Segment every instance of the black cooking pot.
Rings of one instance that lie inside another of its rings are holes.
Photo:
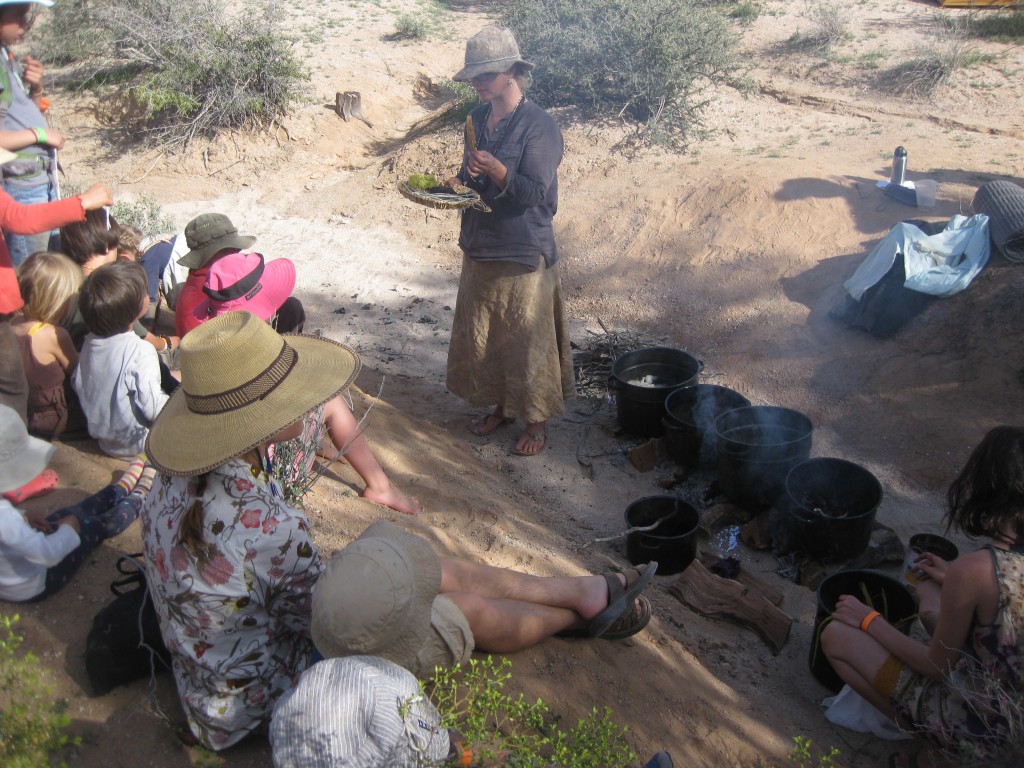
[[[628,506],[625,512],[626,527],[645,527],[662,520],[654,530],[643,532],[632,532],[627,535],[626,548],[627,558],[635,565],[658,561],[658,575],[669,575],[681,572],[692,562],[696,555],[700,514],[694,506],[673,496],[650,496],[635,501]]]
[[[695,383],[704,364],[692,355],[682,350],[664,347],[650,347],[623,354],[614,361],[608,383],[610,391],[614,392],[617,409],[617,422],[626,432],[645,437],[662,436],[662,421],[665,399],[673,390]]]
[[[750,405],[749,400],[735,391],[723,386],[708,384],[694,384],[672,391],[666,399],[663,423],[665,447],[670,457],[679,464],[687,466],[714,466],[717,459],[716,440],[714,421],[723,412]]]
[[[811,447],[813,426],[809,418],[798,411],[776,406],[749,406],[727,411],[715,419],[718,482],[721,489],[732,501],[749,509],[758,511],[773,504],[783,492],[786,478],[792,468],[809,457]]]
[[[838,458],[814,458],[802,462],[791,469],[785,481],[785,519],[792,533],[792,541],[798,549],[823,562],[849,560],[861,554],[868,546],[877,510],[881,502],[883,493],[881,485],[872,473],[857,464]]]

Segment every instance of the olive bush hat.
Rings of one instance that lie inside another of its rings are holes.
[[[159,472],[174,476],[194,476],[208,472],[231,458],[242,455],[290,425],[349,386],[360,369],[360,359],[352,349],[328,339],[297,335],[279,335],[266,322],[247,312],[231,312],[203,323],[183,337],[180,349],[181,385],[165,404],[146,438],[146,453]]]
[[[465,66],[452,79],[458,82],[467,82],[480,75],[504,72],[517,63],[529,70],[533,70],[534,65],[522,59],[518,45],[511,30],[494,25],[488,25],[467,41],[466,45]]]
[[[215,213],[207,213],[194,218],[185,228],[186,243],[191,250],[178,260],[179,265],[194,269],[203,267],[214,254],[222,249],[233,248],[240,250],[250,247],[256,242],[256,237],[239,235],[237,229],[226,215]]]
[[[328,561],[314,588],[312,607],[311,634],[317,649],[327,658],[366,655],[378,656],[389,660],[419,676],[429,676],[436,666],[449,667],[469,660],[474,644],[472,631],[464,615],[450,599],[439,594],[441,579],[441,560],[427,541],[387,521],[377,521]]]

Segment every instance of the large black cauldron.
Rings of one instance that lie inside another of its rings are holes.
[[[718,482],[723,492],[734,502],[749,509],[758,511],[773,504],[782,493],[787,475],[792,468],[809,457],[811,446],[813,426],[809,418],[798,411],[776,406],[747,406],[722,413],[715,421],[718,457],[717,462]]]
[[[849,560],[861,554],[868,546],[876,514],[883,494],[881,485],[872,473],[857,464],[838,458],[815,458],[799,463],[789,472],[785,484],[786,494],[781,504],[796,547],[822,562]]]
[[[670,457],[680,465],[713,467],[717,461],[715,419],[724,412],[751,405],[749,400],[735,391],[720,385],[706,384],[695,384],[672,391],[665,400],[665,415],[663,421],[665,447]]]
[[[663,432],[662,420],[666,398],[673,390],[695,383],[703,364],[692,355],[682,350],[664,347],[650,347],[623,354],[614,361],[608,387],[615,394],[618,424],[627,432],[644,437],[660,437]]]

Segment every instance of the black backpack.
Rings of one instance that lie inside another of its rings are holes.
[[[125,577],[113,582],[110,587],[116,598],[97,614],[86,640],[86,671],[95,695],[103,695],[119,685],[150,676],[151,673],[170,669],[171,657],[163,641],[155,609],[150,595],[141,554],[119,557],[116,568]]]

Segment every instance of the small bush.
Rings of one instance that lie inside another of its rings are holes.
[[[811,31],[804,34],[796,33],[790,39],[790,44],[813,51],[821,55],[828,55],[833,48],[849,36],[850,13],[848,7],[839,0],[826,0],[820,3],[810,3],[801,14],[811,23]]]
[[[47,36],[49,58],[60,58],[65,50],[81,51],[81,56],[91,56],[98,74],[90,80],[101,83],[100,71],[111,72],[111,81],[129,79],[119,86],[119,96],[136,106],[154,134],[173,145],[187,143],[199,135],[210,135],[222,128],[267,126],[283,115],[298,98],[304,75],[288,41],[281,32],[282,9],[275,0],[264,0],[248,4],[245,13],[231,18],[217,0],[93,0],[87,4],[75,2],[62,5],[62,14],[69,12],[69,5],[82,6],[78,25],[65,24],[62,17]],[[85,47],[79,44],[84,37],[90,42]]]
[[[954,27],[942,31],[937,35],[934,45],[919,48],[912,58],[888,70],[883,77],[884,89],[902,95],[921,98],[930,96],[938,89],[946,84],[958,70],[979,61],[977,52],[968,44],[962,27]]]
[[[1024,39],[1024,10],[1017,9],[995,12],[986,12],[982,14],[972,15],[967,22],[967,28],[972,36],[1004,43],[1019,42]]]
[[[13,632],[13,627],[20,617],[0,616],[0,764],[6,768],[34,768],[51,765],[51,755],[69,746],[78,744],[80,740],[68,736],[65,732],[71,721],[65,711],[67,705],[54,698],[54,687],[47,682],[39,660],[31,652],[20,656],[17,652],[24,639]]]
[[[753,23],[760,16],[761,10],[761,6],[757,3],[744,1],[738,3],[727,12],[728,16],[743,25],[748,25]]]
[[[736,69],[735,48],[736,39],[726,19],[717,10],[693,0],[509,0],[502,13],[502,22],[513,30],[526,59],[537,64],[533,92],[540,102],[553,106],[575,106],[599,117],[631,119],[650,140],[658,135],[674,146],[682,146],[701,124],[706,101],[702,94],[708,85],[727,82]]]
[[[594,710],[568,730],[563,730],[547,705],[539,699],[531,704],[521,695],[513,696],[505,692],[505,685],[511,678],[511,662],[505,657],[496,663],[492,656],[483,660],[471,659],[469,663],[449,670],[437,668],[432,683],[424,687],[441,714],[443,727],[458,729],[480,763],[490,765],[494,759],[507,766],[549,766],[553,768],[605,768],[635,764],[636,755],[625,742],[626,729],[612,722],[610,710]]]
[[[391,36],[392,39],[399,40],[425,40],[429,35],[430,25],[426,19],[420,16],[406,13],[399,16],[396,20],[395,27],[395,31]]]
[[[149,196],[144,194],[134,201],[117,200],[110,211],[112,215],[119,224],[135,227],[142,231],[146,236],[151,236],[173,232],[177,232],[177,225],[173,218],[165,213],[159,203]]]

